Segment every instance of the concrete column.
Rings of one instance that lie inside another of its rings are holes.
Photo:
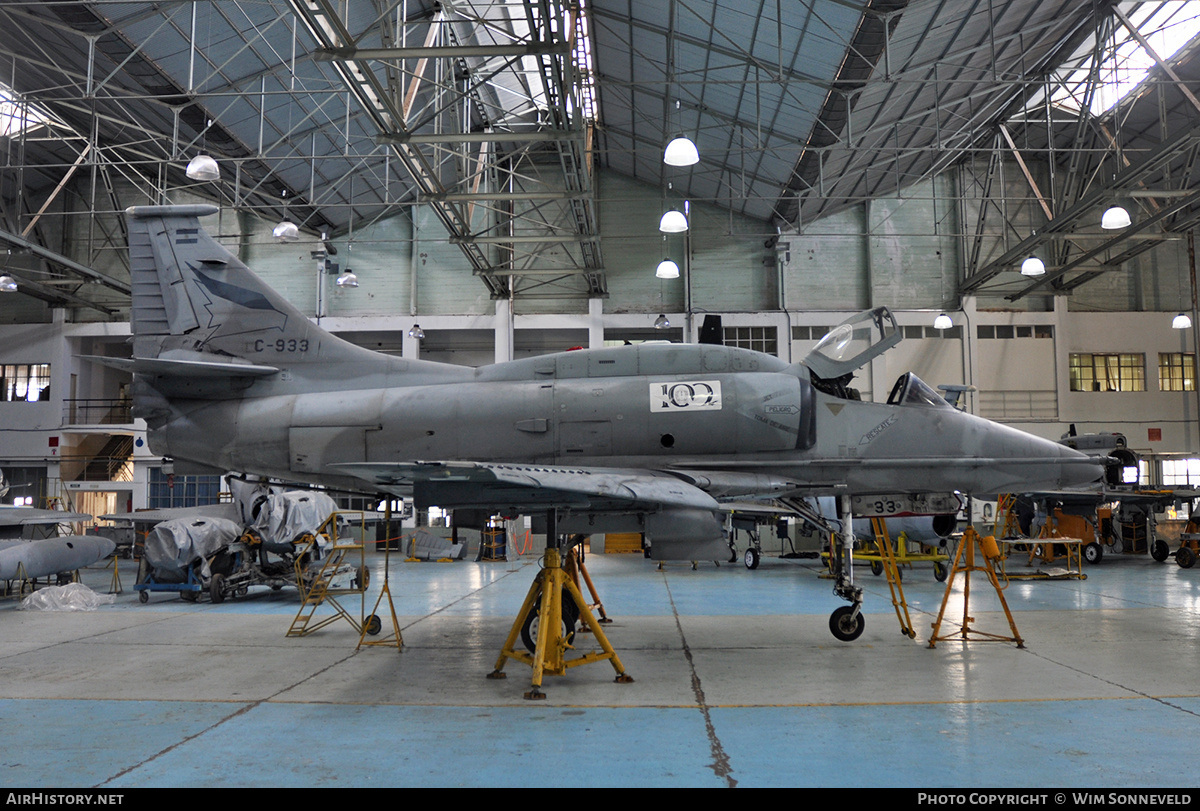
[[[419,359],[420,355],[420,340],[409,335],[407,328],[402,334],[402,357],[412,359]]]
[[[596,297],[588,299],[588,310],[589,348],[594,349],[603,347],[604,343],[603,308],[603,299]]]
[[[496,300],[495,313],[495,363],[502,363],[513,359],[513,321],[510,301],[506,299]]]
[[[962,321],[964,376],[964,383],[968,385],[981,386],[976,377],[978,357],[977,300],[976,296],[963,296],[961,303],[963,317]],[[970,413],[979,414],[978,396],[979,392],[965,393],[966,401],[966,410]],[[1057,342],[1057,329],[1055,338]]]

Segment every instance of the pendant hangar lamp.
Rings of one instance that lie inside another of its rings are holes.
[[[199,154],[188,163],[185,173],[188,178],[199,181],[214,181],[219,179],[220,175],[218,164],[212,157],[206,154]]]
[[[934,319],[933,326],[936,329],[943,330],[953,328],[953,321],[947,313],[943,312]]]
[[[1046,271],[1044,263],[1037,257],[1032,254],[1022,262],[1020,269],[1021,275],[1031,277],[1044,275]]]
[[[295,242],[299,240],[300,236],[298,226],[290,220],[287,214],[287,191],[284,190],[282,196],[284,208],[284,218],[272,231],[273,236],[278,242],[285,243]]]
[[[665,164],[679,167],[690,166],[699,162],[698,150],[693,142],[681,133],[666,145],[663,160]]]
[[[1131,219],[1127,210],[1118,204],[1114,204],[1105,211],[1102,216],[1101,227],[1107,230],[1115,230],[1129,227],[1131,224]]]
[[[1181,312],[1172,319],[1172,329],[1189,329],[1192,325],[1192,319],[1186,314]]]
[[[660,221],[659,230],[664,233],[682,233],[688,231],[689,225],[686,216],[681,212],[675,209],[672,209],[665,212]]]
[[[9,275],[5,274],[0,276],[0,293],[13,293],[18,291],[18,285],[14,278]]]
[[[216,160],[204,152],[202,144],[202,152],[190,160],[185,170],[186,176],[192,180],[203,181],[214,181],[219,179],[220,173]],[[207,129],[212,125],[212,119],[206,121],[205,129],[201,133],[206,142]]]
[[[680,270],[677,264],[673,261],[669,259],[663,259],[657,267],[655,274],[657,278],[664,279],[673,279],[680,277]]]

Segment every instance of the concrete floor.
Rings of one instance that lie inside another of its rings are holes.
[[[1197,783],[1177,758],[1200,742],[1200,570],[1116,555],[1086,569],[1087,579],[1014,582],[1005,593],[1026,646],[990,641],[927,643],[946,589],[924,563],[906,571],[903,583],[917,638],[902,636],[885,579],[860,568],[857,577],[866,590],[866,632],[854,643],[837,642],[828,630],[828,614],[839,605],[816,562],[765,557],[756,572],[738,565],[657,565],[632,555],[590,555],[586,563],[612,622],[606,630],[634,683],[616,684],[610,662],[591,664],[545,679],[546,701],[525,701],[531,670],[510,661],[507,680],[486,680],[538,565],[532,558],[495,563],[391,563],[390,586],[405,648],[357,647],[358,634],[343,620],[303,639],[284,636],[298,607],[296,591],[254,589],[245,599],[191,604],[161,592],[140,604],[131,562],[121,562],[124,591],[112,604],[87,613],[21,611],[13,599],[0,604],[0,714],[10,722],[0,761],[0,781],[12,788],[282,786],[661,786],[1152,787]],[[1009,635],[997,598],[978,573],[970,582],[974,629]],[[955,581],[942,634],[956,630],[962,615],[962,576]],[[84,572],[84,581],[101,593],[109,590],[111,568]],[[379,593],[384,558],[373,556],[368,611]],[[357,598],[342,603],[357,613]]]

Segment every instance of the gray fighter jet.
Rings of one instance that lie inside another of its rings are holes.
[[[849,496],[859,494],[991,493],[1078,486],[1100,479],[1101,459],[959,411],[911,373],[899,379],[887,404],[863,402],[849,386],[854,370],[901,339],[895,319],[882,307],[837,326],[802,363],[789,364],[766,354],[714,345],[646,345],[575,351],[473,368],[382,355],[341,340],[308,320],[202,229],[198,217],[217,213],[213,205],[129,208],[133,358],[114,364],[133,372],[135,414],[147,420],[152,451],[175,459],[175,470],[234,471],[414,497],[418,508],[453,509],[459,525],[477,525],[490,515],[542,514],[563,533],[642,531],[656,559],[719,560],[728,554],[726,522],[718,498],[835,495],[849,513]],[[841,639],[862,633],[861,592],[843,564],[834,591],[853,603],[836,611],[830,625]]]

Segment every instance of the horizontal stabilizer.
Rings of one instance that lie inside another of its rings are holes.
[[[159,358],[147,358],[129,359],[100,356],[80,356],[80,359],[89,361],[127,372],[156,376],[169,376],[199,378],[260,377],[276,374],[280,370],[276,367],[231,361],[200,361]]]

